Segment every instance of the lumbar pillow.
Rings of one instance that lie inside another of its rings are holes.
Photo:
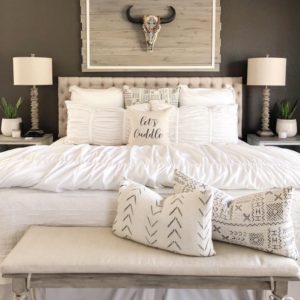
[[[149,89],[143,88],[132,88],[128,86],[124,85],[126,86],[123,86],[123,92],[125,103],[125,107],[127,108],[132,105],[144,103],[147,103],[152,100],[158,100],[168,104],[171,104],[177,107],[178,107],[180,87],[172,88]]]
[[[118,107],[123,108],[124,104],[123,94],[121,89],[114,87],[109,88],[105,89],[91,89],[81,88],[77,86],[71,86],[69,90],[71,93],[71,100],[77,103],[95,107],[100,108],[114,107]]]
[[[68,111],[67,134],[67,143],[76,144],[88,144],[112,146],[121,145],[123,144],[123,132],[124,110],[125,109],[117,107],[105,108],[97,108],[81,104],[71,101],[65,101]]]
[[[128,111],[130,122],[130,130],[129,141],[128,141],[130,145],[146,145],[161,144],[165,144],[169,143],[169,109],[165,110],[143,112],[134,110]]]
[[[128,239],[153,247],[158,248],[177,253],[194,256],[211,256],[215,254],[211,236],[212,191],[195,191],[187,193],[176,194],[164,199],[158,194],[142,185],[126,179],[120,183],[117,213],[113,226],[113,233],[120,237]]]
[[[213,227],[213,239],[225,242],[241,245],[276,254],[289,257],[295,259],[299,258],[295,240],[291,211],[293,190],[291,187],[274,189],[267,191],[234,198],[225,193],[191,178],[176,170],[174,180],[174,189],[176,193],[184,192],[199,191],[214,191],[214,196],[212,221]]]

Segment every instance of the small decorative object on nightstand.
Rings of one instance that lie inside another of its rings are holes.
[[[247,143],[251,145],[262,146],[279,146],[288,147],[295,146],[300,147],[300,135],[295,136],[290,138],[282,138],[282,139],[278,137],[260,137],[255,134],[248,134],[247,137]]]
[[[248,69],[247,84],[250,86],[265,86],[263,93],[262,121],[262,129],[256,133],[263,137],[274,136],[274,133],[270,129],[269,125],[270,117],[270,90],[267,86],[285,86],[286,82],[286,58],[277,58],[266,56],[268,57],[256,58],[252,58],[248,59]]]
[[[53,140],[53,134],[44,134],[44,136],[42,137],[31,138],[27,137],[27,138],[22,137],[18,138],[10,137],[6,137],[2,135],[0,135],[0,146],[1,150],[0,151],[2,151],[18,147],[28,146],[37,145],[48,145],[52,144]]]
[[[31,128],[26,134],[27,137],[39,137],[43,136],[44,132],[39,128],[38,97],[38,90],[36,86],[41,85],[53,85],[52,72],[52,58],[36,57],[33,53],[30,57],[13,57],[14,85],[28,85],[32,86],[31,91]]]
[[[297,135],[297,121],[294,117],[297,107],[298,101],[297,101],[293,104],[288,100],[282,100],[278,105],[278,117],[276,125],[276,133],[277,133],[279,137],[281,133],[286,133],[287,137],[292,137],[296,135]]]
[[[2,96],[0,104],[0,108],[5,117],[5,118],[2,119],[1,126],[1,131],[4,136],[12,136],[12,131],[15,130],[20,130],[20,124],[22,121],[22,119],[18,117],[18,114],[19,108],[22,103],[22,99],[20,97],[18,100],[15,105],[7,102],[5,98],[3,97]]]

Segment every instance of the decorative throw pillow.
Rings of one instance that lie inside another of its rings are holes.
[[[211,236],[212,191],[195,191],[187,193],[176,194],[164,199],[158,194],[142,185],[126,179],[120,183],[117,213],[113,226],[113,233],[120,237],[135,241],[153,247],[158,248],[177,253],[194,256],[211,256],[215,254]]]
[[[226,86],[225,88],[190,88],[186,85],[181,85],[179,105],[182,106],[189,106],[202,105],[208,107],[219,105],[225,105],[236,104],[236,97],[234,89],[230,86]]]
[[[296,245],[292,219],[291,214],[291,208],[293,196],[293,191],[292,187],[274,189],[262,192],[234,198],[221,191],[197,181],[176,170],[174,178],[174,189],[176,193],[184,192],[199,191],[214,191],[214,196],[212,221],[213,227],[213,239],[225,242],[241,245],[260,250],[296,259],[298,258],[298,253]]]
[[[121,145],[123,144],[123,131],[124,109],[116,107],[108,108],[97,108],[73,102],[74,101],[66,101],[67,111],[68,111],[67,134],[67,143],[76,144],[88,144],[112,146]]]
[[[123,86],[123,93],[125,102],[125,106],[126,108],[132,105],[144,103],[147,103],[152,100],[158,100],[168,104],[171,104],[177,107],[178,107],[180,87],[172,88],[149,89],[143,88],[132,88],[128,86],[124,85],[126,86]]]
[[[178,141],[178,108],[172,105],[164,103],[161,101],[153,100],[148,103],[133,105],[128,107],[125,112],[124,129],[124,143],[127,144],[129,139],[130,129],[130,112],[131,110],[142,111],[154,111],[170,109],[169,122],[169,138],[170,142],[175,143],[179,142]]]
[[[168,135],[169,133],[169,115],[170,111],[168,108],[167,110],[155,111],[151,111],[145,112],[133,110],[129,111],[130,125],[130,132],[128,144],[132,145],[144,145],[163,144],[167,144],[169,141]]]
[[[95,107],[99,108],[116,107],[124,108],[124,100],[122,90],[118,88],[114,87],[109,88],[105,89],[91,89],[81,88],[77,86],[72,86],[68,89],[71,93],[71,100],[77,103]]]

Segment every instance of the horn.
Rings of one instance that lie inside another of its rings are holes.
[[[173,21],[175,19],[176,15],[176,11],[174,7],[173,6],[169,6],[169,10],[171,11],[171,14],[167,16],[161,17],[160,18],[160,23],[163,24],[169,23]]]
[[[130,5],[127,10],[126,13],[128,21],[129,21],[136,24],[143,24],[143,17],[132,17],[130,14],[131,8],[132,10],[133,5]]]

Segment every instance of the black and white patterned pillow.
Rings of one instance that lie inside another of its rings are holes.
[[[298,251],[296,245],[293,224],[291,214],[291,210],[293,195],[293,188],[289,187],[285,188],[279,188],[235,198],[215,188],[202,183],[176,170],[174,178],[174,189],[176,193],[199,190],[200,191],[214,191],[213,214],[212,218],[213,234],[213,239],[225,242],[241,245],[260,250],[296,259],[298,259]]]
[[[145,103],[148,103],[153,100],[157,100],[167,104],[175,105],[173,106],[178,107],[179,103],[180,87],[172,88],[149,89],[145,88],[130,87],[125,85],[123,88],[123,92],[125,103],[126,108],[133,105]]]
[[[113,233],[119,237],[131,240],[153,247],[181,254],[193,256],[211,256],[215,254],[212,241],[212,225],[211,221],[212,211],[212,200],[213,196],[211,191],[196,191],[185,193],[176,194],[164,199],[158,194],[142,185],[126,179],[120,183],[117,213],[113,226]]]

